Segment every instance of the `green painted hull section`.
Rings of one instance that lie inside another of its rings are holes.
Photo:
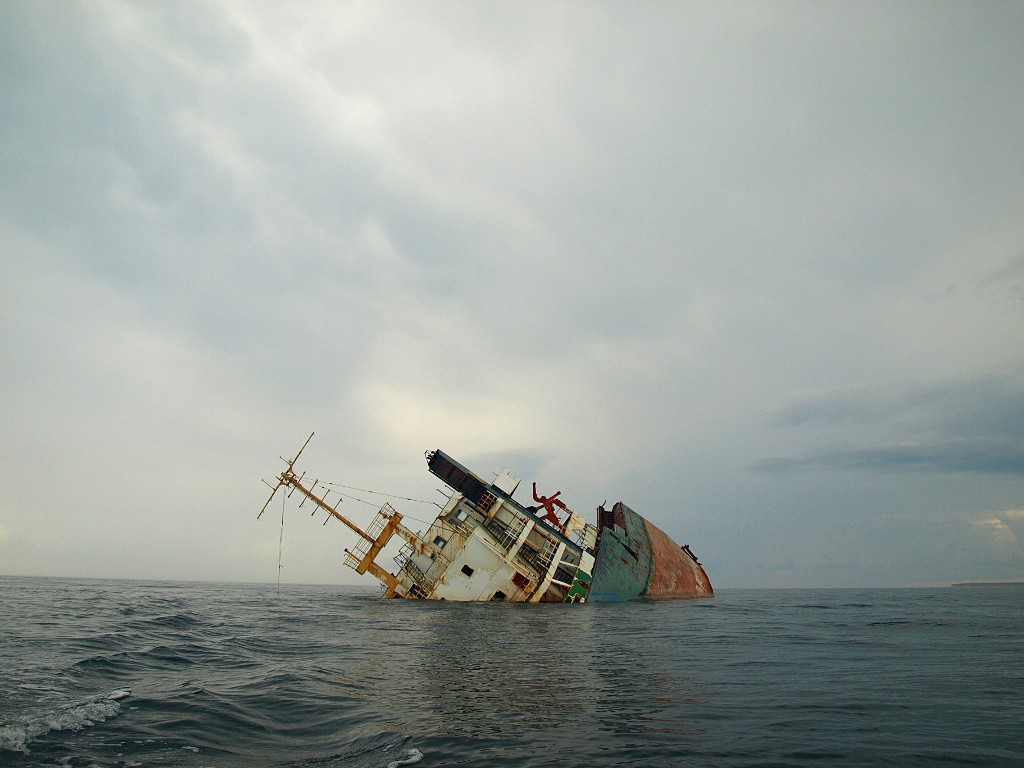
[[[606,527],[602,528],[588,600],[595,602],[611,602],[628,600],[643,596],[649,586],[652,569],[649,538],[640,518],[634,514],[625,516],[625,526]]]

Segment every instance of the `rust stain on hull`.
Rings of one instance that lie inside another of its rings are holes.
[[[315,493],[319,480],[308,485],[294,467],[309,440],[279,475],[264,510],[280,489],[296,492],[353,531],[359,538],[344,562],[359,573],[370,573],[381,582],[384,597],[467,601],[504,600],[518,602],[573,602],[712,597],[710,579],[687,547],[680,547],[665,532],[619,501],[611,510],[597,509],[597,527],[581,518],[559,498],[561,491],[542,496],[533,484],[534,506],[525,506],[512,498],[520,479],[502,471],[490,484],[438,449],[425,454],[429,471],[450,486],[451,496],[426,532],[414,532],[405,526],[402,514],[386,503],[366,530],[339,512],[324,495]],[[393,574],[376,561],[393,538],[405,543],[395,558],[397,569]]]
[[[644,521],[651,543],[653,570],[650,585],[645,596],[657,599],[700,597],[711,597],[713,593],[710,581],[700,564],[666,534],[649,521]]]

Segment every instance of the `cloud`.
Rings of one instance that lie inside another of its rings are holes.
[[[836,566],[887,514],[950,529],[953,509],[1019,508],[1024,402],[1021,210],[1024,151],[1020,18],[997,6],[903,6],[878,23],[877,8],[654,4],[639,12],[612,4],[415,6],[320,3],[266,7],[226,0],[161,7],[114,0],[97,4],[10,3],[0,8],[0,80],[6,119],[0,123],[0,459],[8,469],[0,497],[15,501],[4,520],[24,544],[3,567],[20,571],[143,576],[266,575],[252,557],[276,541],[276,531],[249,524],[265,497],[257,479],[316,430],[305,460],[322,477],[414,497],[435,494],[421,452],[439,446],[484,476],[503,467],[565,493],[579,509],[620,497],[719,565],[715,582],[758,584],[781,563],[794,582],[903,578],[888,562],[919,574],[932,566],[934,549],[910,523],[891,532],[892,552],[864,551],[862,572]],[[288,529],[290,579],[339,579],[333,535],[295,525]],[[74,510],[45,500],[74,497]]]
[[[996,434],[1024,436],[1024,414],[1019,406],[1024,398],[1024,370],[1017,363],[1004,371],[978,376],[953,378],[921,384],[879,387],[860,386],[794,394],[789,402],[772,414],[771,423],[778,428],[820,424],[836,427],[848,423],[858,425],[895,422],[917,432],[930,430],[947,434]]]
[[[1018,510],[1010,510],[1003,513],[998,513],[994,516],[970,521],[972,528],[988,546],[991,556],[1000,562],[1013,564],[1020,568],[1024,569],[1024,547],[1021,543],[1021,536],[1024,532],[1024,528],[1021,524],[1021,516],[1015,514]]]
[[[800,395],[773,415],[775,429],[829,427],[835,435],[849,434],[851,441],[897,435],[899,441],[872,445],[813,448],[801,456],[764,458],[753,465],[756,470],[771,472],[787,472],[803,470],[841,470],[885,472],[1024,474],[1024,374],[1018,372],[911,387],[902,390],[862,388]]]
[[[984,438],[980,439],[959,439],[925,444],[875,447],[864,449],[821,449],[803,457],[764,459],[752,465],[754,469],[767,472],[787,472],[805,470],[843,470],[885,472],[962,473],[963,472],[1024,475],[1024,442],[1015,438]]]

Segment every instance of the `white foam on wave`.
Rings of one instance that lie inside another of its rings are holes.
[[[408,765],[420,762],[424,756],[418,749],[412,748],[403,750],[404,759],[394,761],[389,763],[386,768],[399,768],[399,766]]]
[[[0,725],[0,750],[29,753],[28,744],[51,731],[76,731],[105,721],[118,715],[121,710],[119,700],[130,696],[130,690],[117,690],[108,694],[61,707],[55,710],[39,714],[26,716],[13,723]]]

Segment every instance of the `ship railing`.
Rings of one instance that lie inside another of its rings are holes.
[[[428,590],[432,590],[440,577],[446,573],[451,563],[451,561],[446,557],[439,552],[435,554],[433,561],[425,573],[422,583]]]
[[[553,559],[555,550],[553,546],[545,547],[541,552],[525,542],[520,548],[517,554],[535,570],[540,573],[546,573]]]
[[[505,553],[508,553],[521,534],[527,523],[527,519],[515,514],[512,524],[508,524],[495,517],[487,521],[486,526]]]
[[[411,579],[414,585],[418,586],[425,594],[429,594],[436,584],[438,579],[447,569],[450,564],[450,560],[437,553],[426,573],[412,558],[414,551],[410,545],[405,545],[394,559],[400,571],[405,571]]]
[[[578,529],[574,532],[572,540],[583,549],[592,551],[596,548],[598,529],[588,522],[582,529]]]
[[[385,503],[380,509],[369,527],[367,533],[375,539],[380,535],[384,528],[394,515],[398,514],[397,510],[388,503]]]
[[[369,538],[360,537],[350,551],[346,551],[345,565],[356,571],[367,555],[373,543],[380,535],[390,520],[398,512],[389,503],[385,503],[380,509],[368,527],[366,533]]]
[[[473,527],[468,524],[453,517],[449,518],[440,517],[435,521],[436,531],[446,540],[450,540],[453,534],[457,534],[467,539],[472,534]],[[432,528],[431,533],[433,533],[435,529]]]
[[[495,517],[490,519],[485,522],[485,527],[499,543],[503,541],[507,534],[508,528],[507,524]]]
[[[537,558],[537,564],[542,568],[540,569],[546,571],[550,565],[554,557],[557,547],[553,542],[548,541],[543,549],[539,554]]]
[[[445,521],[445,523],[457,532],[466,537],[468,537],[472,535],[473,528],[465,522],[452,518]]]
[[[396,555],[394,559],[398,569],[403,569],[413,554],[413,548],[410,544],[405,543]]]
[[[414,583],[422,583],[426,581],[426,577],[422,570],[417,566],[415,562],[409,559],[402,565],[402,569],[409,573]]]

